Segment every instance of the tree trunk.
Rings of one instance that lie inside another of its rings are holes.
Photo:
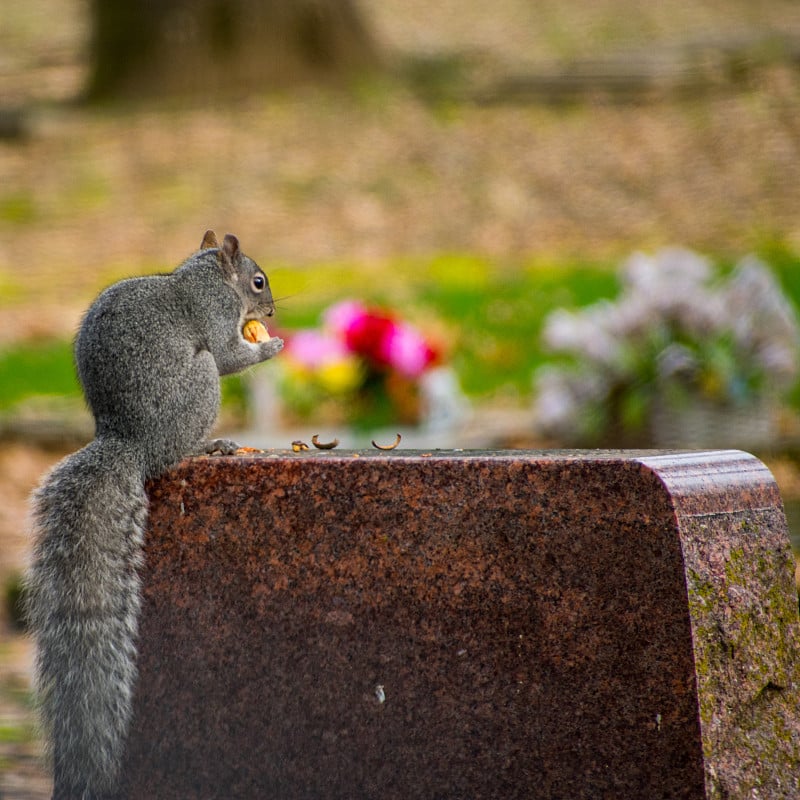
[[[353,0],[92,0],[93,37],[88,95],[92,99],[107,99],[122,96],[194,95],[202,97],[282,87],[304,81],[331,79],[378,66],[378,52]]]

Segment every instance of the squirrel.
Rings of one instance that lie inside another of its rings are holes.
[[[228,233],[220,246],[213,231],[207,231],[198,251],[169,274],[124,279],[103,291],[85,315],[74,346],[78,377],[95,422],[95,440],[55,465],[32,496],[34,539],[32,563],[26,578],[27,621],[37,646],[35,684],[42,725],[53,762],[55,797],[95,800],[119,792],[122,759],[132,712],[132,697],[136,680],[137,632],[141,601],[140,570],[148,506],[145,482],[160,475],[190,454],[233,453],[238,445],[226,439],[206,441],[220,405],[219,377],[274,357],[284,346],[280,337],[254,343],[242,337],[245,323],[274,315],[275,308],[266,274],[240,250],[237,238]]]

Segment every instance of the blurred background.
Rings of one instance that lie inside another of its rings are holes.
[[[761,456],[777,477],[800,548],[800,447],[797,307],[800,300],[800,5],[794,0],[687,2],[472,0],[162,0],[4,0],[0,9],[0,523],[0,579],[6,591],[0,645],[0,797],[48,797],[28,708],[29,647],[13,630],[13,602],[27,549],[26,496],[45,468],[92,435],[72,369],[71,342],[84,310],[101,288],[122,277],[171,269],[198,247],[206,228],[233,233],[268,273],[279,308],[270,332],[286,337],[287,350],[273,362],[226,382],[221,428],[253,446],[284,447],[313,433],[357,447],[401,429],[405,445],[424,447],[742,447]]]

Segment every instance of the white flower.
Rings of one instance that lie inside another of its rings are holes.
[[[537,419],[545,430],[557,430],[569,424],[579,411],[573,395],[568,386],[565,373],[556,369],[542,369],[535,378],[536,394],[536,409]]]
[[[713,275],[710,261],[688,250],[670,247],[651,257],[639,253],[630,258],[623,268],[624,289],[619,304],[621,315],[627,322],[629,332],[634,333],[658,323],[664,326],[679,327],[698,336],[708,336],[716,334],[725,323],[725,316],[719,293],[710,281]]]
[[[536,373],[537,411],[545,428],[575,431],[585,426],[589,416],[615,392],[656,392],[669,382],[696,383],[723,401],[737,400],[759,391],[773,391],[790,385],[800,372],[800,324],[795,310],[768,267],[753,257],[744,258],[727,280],[715,274],[710,261],[686,249],[671,248],[650,256],[637,252],[622,266],[622,290],[615,302],[604,300],[577,311],[558,309],[547,316],[542,333],[544,344],[556,353],[573,357],[573,365],[542,368]]]
[[[573,433],[580,428],[585,421],[585,409],[587,405],[602,402],[608,392],[608,384],[599,373],[588,371],[577,372],[550,366],[543,366],[535,373],[534,380],[536,398],[535,409],[538,422],[544,431]]]
[[[800,326],[795,309],[785,296],[769,268],[756,258],[749,255],[738,264],[726,288],[725,297],[731,320],[731,326],[737,345],[754,357],[765,372],[788,383],[798,375],[798,353],[800,349]]]
[[[610,303],[600,302],[579,312],[573,312],[562,309],[555,310],[546,318],[543,333],[543,338],[546,345],[555,352],[579,355],[602,364],[614,364],[620,357],[620,342],[612,331],[614,315],[614,308]]]
[[[659,295],[666,291],[671,294],[679,295],[688,290],[696,289],[707,283],[713,274],[709,260],[689,250],[680,248],[666,248],[651,256],[641,253],[635,253],[626,261],[622,268],[622,277],[625,284],[646,295]]]
[[[656,356],[658,375],[660,379],[681,378],[691,377],[697,372],[698,364],[695,356],[686,346],[675,343],[671,343]]]

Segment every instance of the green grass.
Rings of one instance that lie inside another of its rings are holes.
[[[24,744],[35,741],[35,733],[32,725],[23,723],[17,724],[8,723],[0,725],[0,744]]]
[[[796,308],[800,309],[800,255],[792,250],[779,240],[765,244],[758,253],[772,266],[786,294],[794,303]],[[788,396],[788,401],[793,408],[800,409],[800,381],[798,381]]]
[[[525,394],[530,391],[532,371],[545,357],[539,344],[542,323],[548,312],[557,306],[576,307],[600,298],[613,296],[618,288],[615,274],[607,268],[580,266],[568,269],[539,267],[486,275],[486,280],[443,281],[434,279],[419,288],[419,302],[429,309],[431,315],[445,321],[455,333],[453,360],[466,392],[474,396],[488,395],[509,390]]]
[[[0,411],[6,410],[28,397],[36,395],[80,396],[80,389],[74,372],[71,341],[50,340],[24,342],[0,352]]]
[[[331,303],[348,296],[389,308],[424,330],[446,339],[444,344],[468,394],[478,397],[510,392],[529,393],[532,371],[545,357],[538,344],[542,323],[548,312],[557,306],[576,307],[617,294],[618,284],[613,264],[581,264],[501,263],[468,254],[446,254],[427,259],[398,259],[395,263],[382,267],[378,275],[366,265],[326,264],[297,269],[281,267],[269,271],[275,295],[281,298],[275,325],[288,330],[319,325],[321,312]]]
[[[796,306],[800,308],[800,254],[793,250],[781,240],[769,240],[759,247],[758,254],[767,263],[772,267],[788,297],[792,299]]]
[[[269,272],[280,309],[271,330],[316,326],[326,305],[349,296],[390,308],[443,341],[467,393],[476,398],[510,394],[526,396],[531,390],[532,371],[547,358],[539,343],[543,319],[555,307],[576,308],[617,294],[616,264],[579,262],[552,264],[536,262],[500,262],[466,254],[449,254],[426,259],[401,259],[377,269],[366,265],[337,263],[275,268]],[[80,395],[74,375],[70,343],[60,341],[25,342],[0,352],[0,411],[32,395]],[[800,256],[781,243],[769,242],[758,253],[771,264],[788,295],[800,308]],[[222,385],[226,404],[238,407],[245,402],[241,381],[234,376]],[[800,385],[790,400],[800,408]]]
[[[34,196],[30,193],[25,191],[16,191],[0,197],[0,222],[23,225],[36,221],[39,215]]]

